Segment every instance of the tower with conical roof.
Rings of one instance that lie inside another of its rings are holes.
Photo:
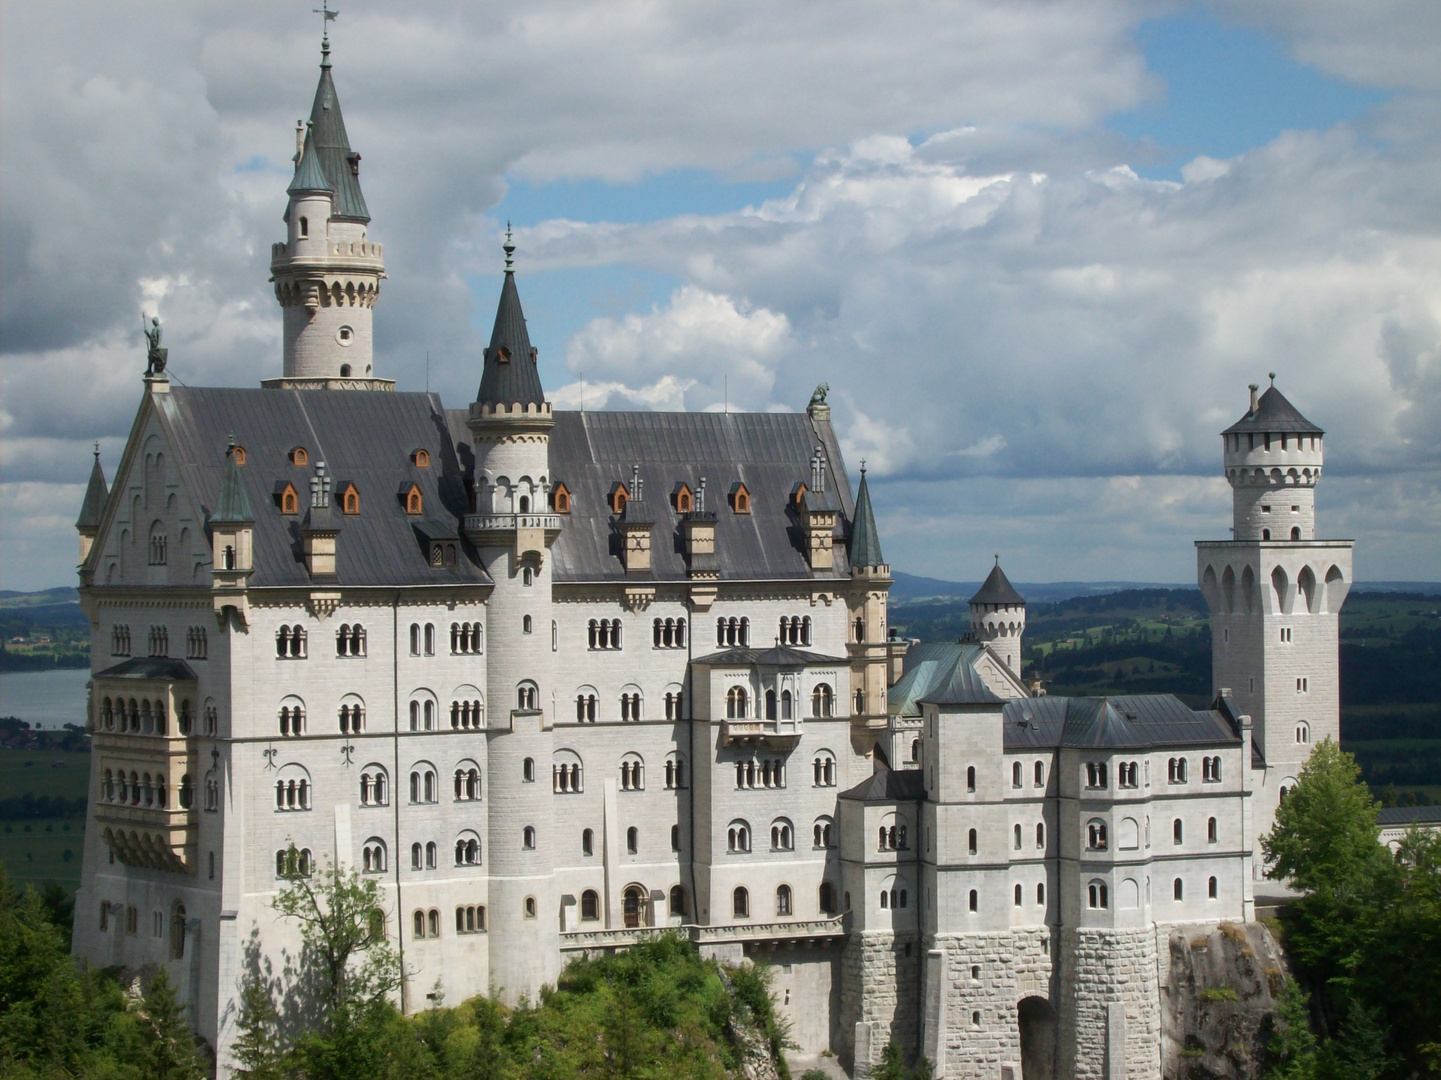
[[[848,645],[853,689],[852,720],[871,732],[883,730],[889,723],[888,692],[891,680],[893,649],[887,639],[887,595],[892,581],[889,567],[882,553],[863,460],[847,550],[851,576],[848,604],[850,633]],[[897,665],[903,649],[897,655]]]
[[[79,548],[80,564],[84,563],[89,554],[97,534],[108,497],[108,489],[99,457],[99,445],[97,441],[94,452],[94,461],[81,509],[76,522],[76,527],[79,534]]]
[[[372,314],[384,273],[382,246],[368,240],[369,213],[359,182],[360,155],[350,147],[331,71],[329,36],[323,37],[321,73],[308,123],[297,126],[297,151],[286,211],[287,240],[272,246],[272,279],[283,314],[283,377],[264,381],[264,386],[300,389],[334,388],[392,390],[394,382],[374,377]]]
[[[970,630],[973,638],[988,645],[1006,664],[1018,679],[1022,674],[1022,640],[1026,617],[1026,601],[1011,584],[999,564],[999,556],[996,554],[993,568],[981,587],[969,600]]]
[[[489,790],[507,792],[489,808],[490,970],[505,973],[502,993],[509,1002],[527,994],[533,1001],[544,983],[553,983],[561,968],[556,913],[561,906],[555,870],[563,848],[556,829],[555,792],[539,773],[549,774],[554,746],[557,628],[553,621],[551,548],[560,534],[562,518],[552,511],[548,440],[556,422],[544,394],[517,289],[513,264],[514,245],[507,229],[504,277],[491,340],[485,351],[480,385],[467,417],[474,454],[474,512],[466,517],[465,530],[494,586],[486,607],[490,641],[486,666]]]
[[[1293,785],[1313,746],[1326,737],[1339,740],[1339,612],[1351,584],[1353,541],[1317,539],[1313,496],[1322,471],[1322,429],[1305,418],[1276,388],[1273,383],[1263,394],[1251,384],[1248,412],[1222,433],[1224,470],[1233,491],[1233,537],[1228,541],[1197,541],[1199,583],[1212,614],[1213,691],[1230,699],[1234,713],[1251,716],[1254,747],[1266,763],[1254,771],[1257,779],[1249,841],[1254,844],[1270,830],[1280,798]]]

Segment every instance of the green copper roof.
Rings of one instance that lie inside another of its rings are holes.
[[[232,523],[237,524],[254,523],[254,518],[246,491],[239,474],[239,468],[235,460],[233,442],[226,455],[226,465],[215,510],[210,519],[212,523]]]
[[[310,117],[310,130],[307,140],[313,139],[319,164],[329,182],[328,187],[335,192],[333,219],[369,223],[370,215],[358,179],[360,157],[350,147],[330,68],[327,47]]]
[[[884,564],[878,533],[869,495],[868,482],[863,468],[857,493],[855,516],[851,532],[849,554],[852,567],[878,566]]]
[[[76,522],[76,529],[97,529],[108,497],[108,489],[99,459],[99,453],[97,448],[91,473],[79,516]]]
[[[314,151],[313,130],[306,135],[301,156],[296,168],[294,178],[287,190],[287,194],[296,194],[316,192],[326,192],[334,197],[335,189],[327,177],[320,164],[319,155]]]

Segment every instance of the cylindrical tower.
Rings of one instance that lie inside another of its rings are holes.
[[[974,639],[990,646],[1019,679],[1022,675],[1022,637],[1025,625],[1025,600],[1013,587],[1000,567],[998,554],[995,565],[981,588],[969,601],[971,634]]]
[[[1250,385],[1251,403],[1247,415],[1222,433],[1225,473],[1233,489],[1233,528],[1235,541],[1309,541],[1315,538],[1314,488],[1321,474],[1323,431],[1300,414],[1274,387],[1274,373],[1270,389],[1258,396],[1258,384]]]
[[[513,248],[507,239],[507,269],[490,347],[486,351],[481,388],[467,419],[475,455],[475,512],[467,517],[466,530],[494,584],[486,620],[490,631],[487,657],[489,813],[490,981],[511,1003],[524,994],[534,1000],[542,985],[558,977],[560,900],[554,872],[563,838],[556,834],[551,777],[554,712],[554,641],[552,628],[550,547],[559,535],[561,519],[549,507],[548,439],[555,422],[542,390],[509,260]]]
[[[285,219],[288,229],[286,242],[272,245],[272,279],[283,314],[283,377],[265,384],[297,388],[393,389],[393,381],[374,379],[372,313],[384,273],[382,246],[368,241],[369,214],[359,183],[360,155],[351,150],[331,75],[328,38],[322,45],[321,75],[312,111],[297,158]]]

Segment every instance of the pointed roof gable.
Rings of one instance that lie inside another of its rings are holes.
[[[969,604],[1019,605],[1024,606],[1026,601],[1014,588],[999,565],[998,557],[995,565],[978,592],[970,598]]]
[[[76,528],[82,530],[98,530],[108,496],[108,489],[99,459],[98,447],[95,452],[94,462],[80,512],[76,522]]]
[[[490,345],[485,351],[483,373],[477,397],[478,404],[503,404],[540,405],[545,399],[512,269],[506,269]]]
[[[1259,397],[1255,410],[1248,413],[1221,434],[1226,435],[1251,432],[1289,433],[1323,435],[1323,430],[1304,417],[1273,384]]]
[[[226,454],[226,465],[215,510],[210,519],[212,523],[254,524],[254,518],[244,484],[241,480],[235,454],[235,445],[232,439]]]
[[[856,507],[849,548],[850,562],[853,567],[877,566],[884,564],[876,525],[869,494],[868,483],[863,467],[856,499]]]
[[[313,140],[318,162],[335,194],[333,218],[368,224],[370,216],[358,179],[359,156],[350,147],[332,76],[328,41],[321,46],[323,54],[320,77],[312,107],[307,145]]]

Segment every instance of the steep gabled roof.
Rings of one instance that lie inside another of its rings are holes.
[[[1228,435],[1235,433],[1289,433],[1324,435],[1323,430],[1304,417],[1282,394],[1273,384],[1258,398],[1256,410],[1249,412],[1221,434]]]
[[[863,468],[856,498],[854,521],[852,525],[849,549],[850,562],[853,567],[865,567],[882,565],[884,561],[869,493],[867,477]]]
[[[76,528],[82,530],[98,529],[108,496],[108,490],[97,448],[92,469],[80,512],[76,522]]]
[[[840,798],[863,802],[910,802],[923,800],[925,793],[922,770],[918,769],[895,770],[881,766],[868,778],[852,788],[840,793]]]
[[[1000,567],[998,557],[996,564],[977,593],[970,598],[969,604],[1012,605],[1024,606],[1025,600],[1014,588]]]

